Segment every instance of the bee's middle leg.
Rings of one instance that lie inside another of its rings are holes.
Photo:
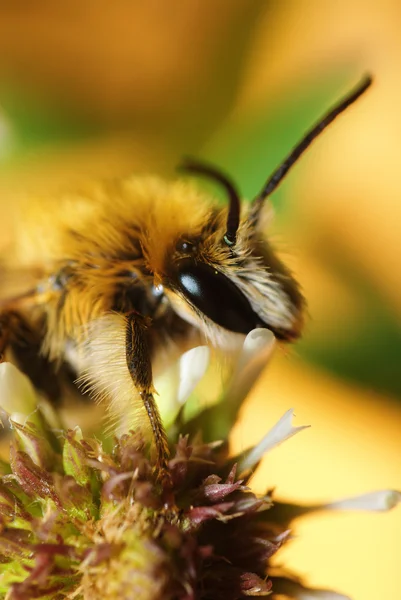
[[[169,455],[169,449],[167,437],[153,393],[151,355],[148,337],[146,319],[135,313],[128,316],[126,332],[126,358],[128,369],[134,384],[140,395],[147,413],[150,423],[156,447],[157,459],[156,468],[165,471]]]
[[[8,312],[2,312],[0,315],[0,362],[4,362],[6,360],[5,355],[6,351],[10,344],[13,328],[15,325],[15,318],[14,313]]]

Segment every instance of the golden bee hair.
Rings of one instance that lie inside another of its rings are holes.
[[[276,188],[292,166],[315,138],[369,87],[371,80],[368,76],[305,136],[273,174],[251,204],[241,205],[239,192],[230,178],[211,165],[188,159],[180,166],[188,175],[207,177],[225,188],[229,206],[219,206],[209,194],[199,191],[194,182],[181,177],[175,181],[166,181],[153,176],[134,176],[121,180],[89,184],[78,192],[55,198],[31,200],[18,215],[14,250],[2,258],[4,273],[21,273],[19,292],[10,296],[4,291],[0,300],[0,351],[11,350],[16,361],[43,393],[53,399],[58,395],[57,379],[65,364],[72,368],[82,389],[95,399],[106,401],[115,417],[126,415],[129,426],[150,427],[156,450],[156,466],[163,471],[169,454],[166,436],[155,400],[154,375],[183,351],[204,340],[220,348],[228,348],[254,328],[267,327],[281,340],[291,342],[301,336],[304,320],[305,302],[298,283],[273,250],[260,224],[260,216],[266,199]],[[136,415],[142,410],[148,415],[136,423],[132,420],[132,406]]]

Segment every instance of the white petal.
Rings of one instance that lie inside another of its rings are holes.
[[[292,424],[292,419],[294,415],[292,408],[286,412],[276,424],[262,439],[255,447],[245,454],[243,458],[239,462],[238,468],[240,473],[246,472],[257,464],[266,453],[283,442],[302,430],[310,426],[302,426],[294,427]]]
[[[0,364],[0,406],[9,415],[16,412],[27,416],[33,413],[37,410],[37,398],[36,393],[29,379],[24,375],[12,364],[8,362],[4,362]]]
[[[168,368],[157,374],[154,380],[155,388],[158,394],[157,401],[159,409],[165,424],[169,427],[179,411],[204,375],[209,363],[210,349],[206,346],[198,346],[177,357]]]
[[[326,504],[322,508],[326,509],[341,510],[355,510],[378,511],[389,511],[401,502],[401,492],[394,490],[380,490],[382,491],[373,492],[354,497],[341,500]]]
[[[209,364],[210,350],[207,346],[199,346],[188,351],[182,355],[179,361],[180,378],[178,388],[177,397],[179,404],[186,403],[185,402],[204,375]]]
[[[238,369],[245,369],[253,359],[261,352],[267,348],[270,350],[274,344],[275,340],[273,333],[267,329],[259,328],[253,330],[246,336],[238,362]]]
[[[243,401],[267,364],[271,356],[275,346],[275,338],[270,330],[259,328],[251,331],[246,337],[231,380],[227,386],[227,390],[225,395],[228,400],[233,411],[240,407]]]

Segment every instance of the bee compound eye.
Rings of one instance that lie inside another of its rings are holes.
[[[190,303],[216,324],[232,332],[246,334],[262,322],[253,311],[248,301],[244,295],[230,279],[209,265],[202,263],[196,263],[190,259],[184,259],[178,262],[177,273],[177,286]]]

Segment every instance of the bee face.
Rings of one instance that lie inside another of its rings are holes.
[[[232,332],[245,334],[257,327],[263,325],[259,317],[253,310],[246,297],[232,281],[211,265],[195,261],[191,259],[182,259],[177,266],[177,287],[185,297],[187,301],[203,315],[219,326]]]
[[[192,161],[190,171],[209,175],[225,186],[229,193],[230,203],[228,209],[211,209],[201,227],[197,226],[195,230],[179,236],[165,254],[162,269],[155,272],[156,278],[162,284],[173,307],[181,317],[200,328],[210,340],[218,345],[223,333],[228,332],[246,335],[253,329],[260,327],[270,328],[279,340],[295,340],[301,333],[303,318],[304,301],[296,280],[275,254],[264,235],[250,218],[250,209],[243,205],[242,216],[239,197],[233,184],[216,169]],[[229,230],[233,222],[236,230]]]
[[[181,316],[201,327],[209,338],[214,339],[213,328],[220,328],[233,333],[246,334],[257,327],[266,327],[272,330],[278,339],[289,341],[297,338],[301,333],[304,303],[302,295],[295,279],[277,257],[265,239],[248,227],[247,213],[245,214],[237,235],[235,248],[229,247],[224,241],[225,227],[219,227],[196,242],[181,240],[177,245],[172,259],[168,259],[167,274],[163,281],[164,288],[170,291],[169,298]]]

